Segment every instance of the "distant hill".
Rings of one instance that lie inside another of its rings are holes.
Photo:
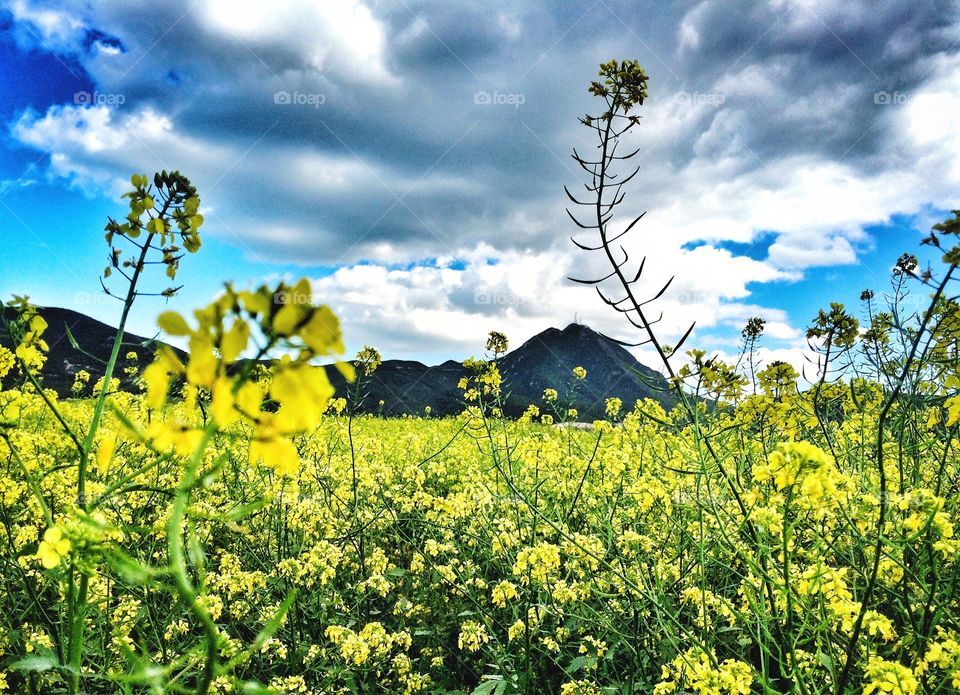
[[[106,364],[111,352],[116,333],[115,328],[83,314],[70,310],[46,306],[39,312],[49,325],[43,337],[49,348],[46,364],[43,371],[43,382],[46,387],[54,390],[62,397],[69,396],[76,372],[84,370],[91,374],[90,384],[86,392],[89,396],[89,389],[104,373]],[[139,366],[144,366],[152,360],[159,342],[126,332],[114,377],[121,379],[122,388],[133,389],[134,385],[123,375],[123,368],[127,366],[126,355],[130,352],[137,353]],[[10,348],[10,339],[0,324],[0,344]],[[72,346],[69,335],[73,336],[80,350]],[[183,358],[186,354],[181,350],[173,348]]]
[[[533,337],[499,360],[506,387],[505,411],[509,415],[520,415],[531,403],[543,406],[543,389],[554,388],[564,397],[572,381],[571,374],[573,367],[582,366],[587,370],[587,378],[577,384],[576,407],[584,421],[603,417],[605,399],[615,396],[621,398],[625,408],[630,408],[636,400],[649,397],[669,407],[675,401],[660,373],[641,364],[623,347],[581,324],[571,324],[562,330],[550,328]],[[450,360],[433,367],[416,361],[388,359],[383,362],[368,384],[364,409],[393,416],[422,413],[427,405],[435,415],[452,415],[462,411],[462,393],[457,384],[467,373],[460,363]],[[43,308],[40,312],[49,325],[45,337],[50,349],[44,373],[44,384],[64,397],[69,396],[75,373],[83,369],[91,374],[91,384],[102,376],[115,334],[114,328],[77,312],[56,308]],[[123,378],[124,354],[136,352],[140,366],[149,362],[159,342],[128,333],[115,376],[121,378],[123,388],[134,388]],[[339,373],[331,366],[326,369],[333,384],[341,394],[346,385]],[[67,334],[67,328],[76,340],[82,352],[72,346]],[[0,330],[0,344],[9,346],[9,338]]]
[[[501,362],[501,371],[510,387],[510,407],[522,410],[530,403],[541,403],[544,388],[553,387],[562,395],[571,381],[573,367],[582,366],[587,370],[587,378],[577,384],[578,397],[575,405],[585,419],[591,420],[603,417],[606,398],[615,396],[621,398],[626,409],[631,409],[636,400],[650,398],[658,401],[669,407],[675,402],[664,376],[642,364],[628,351],[620,345],[582,324],[571,324],[562,330],[550,328],[533,337],[505,356]]]

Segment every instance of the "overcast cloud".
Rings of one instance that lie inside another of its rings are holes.
[[[960,207],[960,58],[956,2],[613,2],[580,3],[417,1],[262,2],[240,1],[61,4],[15,0],[4,4],[19,45],[74,57],[93,80],[102,104],[63,103],[41,112],[25,108],[8,126],[14,140],[49,155],[47,176],[114,196],[132,171],[177,167],[194,179],[208,207],[208,231],[268,262],[338,268],[318,274],[318,287],[341,311],[356,342],[375,342],[387,352],[413,355],[477,345],[486,329],[505,327],[519,337],[569,321],[575,306],[596,327],[616,332],[617,322],[593,296],[563,278],[586,264],[569,242],[562,187],[582,181],[568,153],[592,145],[577,116],[595,108],[585,90],[600,60],[637,57],[650,75],[650,97],[635,137],[643,164],[623,214],[648,212],[627,249],[650,258],[650,285],[679,276],[665,302],[665,332],[679,333],[691,319],[703,326],[738,325],[757,312],[766,317],[779,350],[800,349],[803,326],[792,325],[782,308],[755,304],[750,283],[796,282],[813,267],[849,265],[874,243],[864,228],[902,214],[925,226],[930,208]],[[745,250],[762,240],[763,254]]]

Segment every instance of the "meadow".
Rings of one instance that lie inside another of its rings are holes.
[[[942,408],[942,389],[927,380],[914,384],[914,402],[893,406],[882,479],[873,458],[885,390],[866,378],[799,393],[792,368],[775,363],[757,373],[757,391],[709,407],[701,400],[694,423],[680,407],[668,414],[650,400],[625,409],[615,400],[591,431],[560,427],[554,393],[517,422],[498,417],[495,406],[502,391],[494,361],[475,361],[462,417],[385,419],[350,413],[349,402],[322,389],[304,394],[304,364],[285,358],[270,376],[262,369],[226,376],[225,364],[233,329],[194,329],[194,348],[213,334],[218,358],[204,366],[197,348],[188,365],[166,364],[142,394],[113,392],[92,446],[81,503],[74,432],[88,427],[99,399],[63,400],[27,385],[0,393],[2,474],[4,683],[10,692],[264,692],[681,693],[832,692],[849,662],[849,692],[949,692],[960,685],[960,639],[956,623],[958,449],[953,415]],[[717,386],[718,365],[701,365],[697,379],[704,395]],[[31,358],[30,347],[3,355],[4,370]],[[183,373],[182,397],[166,399],[167,378]],[[73,666],[70,659],[77,619],[82,620],[82,653]],[[376,364],[369,352],[357,365],[359,383]],[[38,329],[23,342],[42,354]],[[161,323],[179,333],[183,319],[168,316]],[[858,621],[862,626],[848,662],[847,650]],[[23,326],[40,329],[27,309]]]

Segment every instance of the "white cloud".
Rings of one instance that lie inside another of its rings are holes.
[[[602,303],[591,288],[572,284],[566,278],[576,272],[582,257],[567,252],[501,251],[483,245],[457,253],[457,259],[441,258],[436,265],[397,269],[377,264],[351,265],[313,282],[317,300],[329,303],[341,317],[352,350],[370,342],[391,356],[466,356],[481,350],[486,334],[493,329],[506,332],[514,347],[546,328],[572,322],[575,312],[581,321],[599,331],[634,341],[642,337],[624,318]],[[686,253],[703,272],[692,273],[684,283],[671,288],[656,305],[656,313],[663,309],[664,317],[656,331],[666,341],[677,339],[693,319],[702,327],[731,326],[738,330],[749,316],[760,314],[771,318],[769,333],[772,338],[791,340],[797,338],[783,311],[736,301],[748,295],[743,285],[752,276],[769,277],[777,271],[749,259],[734,257],[725,251],[703,247]],[[696,345],[696,332],[688,345]]]
[[[572,228],[562,213],[559,190],[572,174],[555,164],[582,133],[572,136],[575,98],[571,65],[592,62],[597,46],[537,44],[542,38],[525,14],[491,9],[492,42],[478,41],[466,70],[438,42],[443,23],[354,0],[339,3],[206,0],[188,9],[156,48],[131,8],[98,4],[88,16],[18,0],[9,4],[16,22],[29,22],[54,51],[79,43],[88,23],[120,37],[129,51],[103,50],[78,58],[98,85],[129,96],[124,108],[53,106],[41,114],[28,111],[11,124],[13,138],[50,155],[50,173],[85,189],[123,190],[131,172],[176,167],[191,177],[214,210],[206,227],[248,251],[248,256],[297,264],[348,264],[317,285],[343,305],[345,318],[366,340],[408,355],[421,350],[418,341],[462,351],[476,349],[488,329],[504,327],[521,338],[571,319],[574,306],[591,324],[622,336],[624,324],[587,289],[563,281],[576,268],[593,269],[595,261],[558,245]],[[649,257],[643,292],[652,293],[674,272],[678,279],[663,300],[665,335],[679,335],[693,319],[702,327],[730,328],[754,313],[767,317],[769,337],[790,343],[801,338],[786,314],[751,302],[752,283],[796,282],[809,267],[853,264],[870,241],[863,228],[901,214],[960,205],[960,60],[945,54],[919,66],[927,73],[903,103],[878,104],[862,119],[864,67],[845,55],[858,79],[842,81],[830,60],[818,65],[812,40],[834,42],[823,22],[839,32],[870,20],[863,9],[777,0],[743,14],[755,47],[734,46],[736,61],[682,74],[717,58],[716,5],[701,3],[661,32],[677,51],[668,71],[659,68],[634,143],[642,148],[642,168],[627,203],[649,211],[626,246],[635,259]],[[486,86],[516,81],[522,43],[534,54],[557,48],[519,84],[528,100],[523,110],[480,108],[470,98],[475,77]],[[270,96],[278,89],[325,92],[323,109],[276,107]],[[767,258],[734,257],[721,243],[770,241]],[[831,151],[820,142],[858,121],[865,127]],[[393,270],[383,264],[416,261],[441,255],[440,267]],[[183,74],[181,91],[156,86],[171,69]],[[824,78],[809,88],[801,73],[820,69]],[[438,54],[452,66],[433,83]],[[759,55],[774,38],[790,49]],[[784,15],[765,35],[769,8]],[[856,146],[875,137],[866,164]],[[185,10],[159,2],[171,22]],[[443,267],[451,257],[465,260],[466,268]],[[693,98],[695,88],[724,99]]]
[[[52,7],[39,7],[25,0],[15,0],[7,6],[15,20],[20,23],[29,23],[40,33],[40,38],[47,47],[57,49],[71,49],[75,47],[77,41],[82,39],[85,27],[85,22],[77,16],[74,11]]]
[[[255,49],[276,46],[295,49],[303,59],[304,66],[322,72],[333,66],[362,78],[390,82],[394,79],[385,63],[385,42],[384,29],[364,3],[357,0],[340,0],[336,2],[317,2],[313,0],[275,0],[269,3],[258,0],[206,0],[198,10],[205,20],[204,24],[213,33],[219,33],[248,43]]]

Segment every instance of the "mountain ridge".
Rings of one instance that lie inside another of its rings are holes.
[[[662,375],[641,363],[622,346],[583,324],[572,323],[562,329],[551,327],[532,337],[499,359],[498,364],[504,379],[504,413],[518,417],[531,403],[544,409],[543,390],[550,387],[559,391],[561,403],[569,394],[571,400],[563,406],[577,408],[580,419],[591,420],[603,417],[606,398],[619,397],[628,410],[637,399],[652,398],[668,408],[676,402]],[[462,392],[457,383],[469,373],[461,364],[452,359],[430,366],[416,360],[385,359],[366,383],[362,409],[387,415],[422,414],[427,406],[434,415],[455,415],[463,409]],[[91,386],[102,375],[113,344],[116,328],[73,310],[44,306],[39,312],[49,324],[45,337],[50,348],[43,374],[43,383],[63,397],[70,396],[75,374],[81,370],[89,371]],[[136,382],[123,373],[129,351],[137,355],[136,365],[141,368],[149,362],[160,340],[126,333],[115,377],[121,378],[121,389],[136,390]],[[343,393],[347,383],[332,365],[326,365],[326,370],[339,395]],[[571,371],[579,365],[587,370],[586,380],[574,381]],[[0,344],[9,346],[9,338],[0,327]],[[72,347],[71,334],[81,349]],[[174,347],[182,359],[187,353]]]

